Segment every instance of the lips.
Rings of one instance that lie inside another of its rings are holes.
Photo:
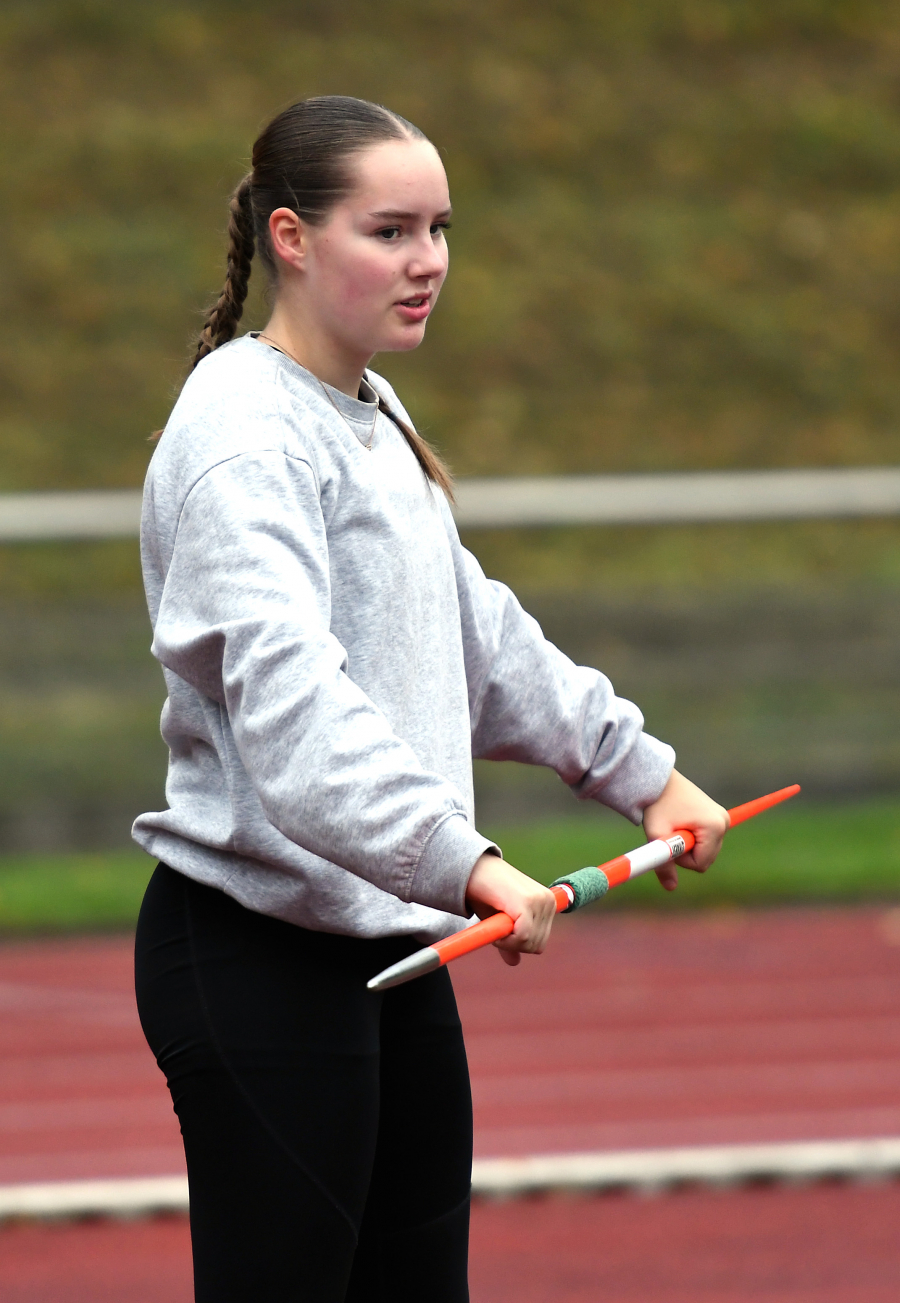
[[[432,294],[429,293],[417,296],[412,296],[395,304],[395,306],[402,317],[408,321],[413,322],[424,320],[430,314]]]

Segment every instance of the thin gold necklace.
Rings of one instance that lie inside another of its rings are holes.
[[[359,437],[347,418],[338,406],[334,400],[325,384],[307,368],[287,349],[270,337],[261,332],[256,335],[257,339],[264,340],[273,348],[287,356],[316,380],[325,396],[359,442]],[[376,399],[373,421],[368,442],[362,444],[365,449],[371,452],[373,447],[375,432],[379,410],[379,405]]]

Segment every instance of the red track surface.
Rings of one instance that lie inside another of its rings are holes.
[[[483,1156],[665,1146],[900,1135],[900,910],[700,912],[689,916],[592,916],[559,920],[548,954],[510,971],[489,951],[461,960],[452,967],[467,1035],[476,1106],[477,1152]]]
[[[479,1155],[490,1155],[753,1141],[900,1135],[900,928],[897,911],[862,909],[560,919],[549,955],[509,971],[492,952],[468,957],[453,966],[472,1062]],[[476,1302],[617,1300],[800,1303],[875,1303],[900,1298],[899,1186],[679,1194],[649,1202],[627,1197],[566,1202],[549,1199],[478,1207],[473,1234],[473,1294]],[[165,1088],[140,1034],[131,993],[130,944],[114,940],[16,943],[0,947],[0,1182],[172,1173],[184,1170],[178,1134]],[[186,1229],[183,1222],[159,1220],[136,1224],[9,1228],[0,1234],[0,1294],[5,1302],[175,1303],[189,1298]]]
[[[900,1135],[900,932],[896,911],[788,911],[658,917],[614,916],[559,920],[550,952],[509,971],[491,951],[464,958],[452,969],[467,1032],[476,1105],[478,1154],[498,1155],[753,1141]],[[118,939],[11,943],[0,948],[0,1184],[32,1180],[165,1174],[183,1170],[180,1140],[166,1091],[137,1024],[131,985],[130,942]]]
[[[478,1203],[473,1212],[471,1268],[472,1303],[895,1303],[900,1293],[900,1184],[882,1187],[863,1186],[762,1189],[728,1193],[690,1192],[644,1200],[629,1196],[572,1200],[543,1199],[494,1205]],[[0,1231],[0,1290],[4,1303],[191,1303],[188,1227],[183,1219],[157,1219],[143,1222],[21,1226]]]
[[[141,1033],[134,1004],[131,941],[116,939],[16,943],[0,947],[0,1184],[110,1176],[165,1175],[185,1170],[180,1137],[165,1085]]]

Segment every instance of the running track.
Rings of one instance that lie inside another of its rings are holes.
[[[869,909],[592,917],[559,920],[550,953],[511,972],[491,952],[460,961],[454,969],[472,1065],[479,1156],[900,1134],[900,911]],[[881,1303],[900,1298],[900,1184],[715,1192],[697,1190],[646,1201],[630,1196],[478,1205],[473,1232],[474,1303],[686,1302]],[[161,1175],[183,1170],[178,1134],[164,1087],[141,1037],[133,1005],[128,940],[20,942],[0,947],[0,1184],[100,1176]],[[20,1226],[0,1231],[0,1294],[6,1303],[159,1303],[189,1300],[186,1228],[177,1218],[128,1225]]]

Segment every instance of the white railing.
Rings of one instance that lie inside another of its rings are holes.
[[[97,490],[88,491],[0,494],[0,542],[88,539],[105,539],[136,536],[139,531],[141,511],[141,492],[137,490]]]
[[[461,527],[472,528],[572,525],[642,525],[671,523],[900,515],[900,467],[792,470],[683,472],[679,473],[464,480],[459,482],[457,520]]]
[[[900,515],[900,467],[688,472],[653,474],[466,479],[458,481],[456,519],[461,529],[581,525],[646,525],[675,523],[881,516]],[[0,542],[135,537],[139,530],[141,496],[139,490],[98,490],[92,491],[0,494]]]

